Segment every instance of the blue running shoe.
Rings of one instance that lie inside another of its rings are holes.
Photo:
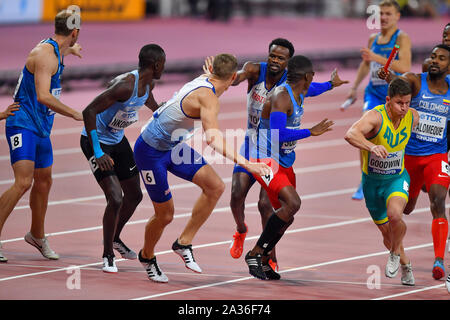
[[[357,190],[355,192],[352,196],[352,199],[355,200],[363,200],[364,198],[363,190],[362,185],[362,183],[360,183]]]
[[[445,275],[445,269],[443,263],[444,262],[439,259],[436,259],[432,270],[433,278],[436,280],[438,280],[444,277]]]

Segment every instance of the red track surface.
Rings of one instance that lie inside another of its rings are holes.
[[[200,274],[191,273],[170,249],[172,243],[182,231],[199,191],[194,185],[171,176],[170,181],[176,207],[175,219],[166,229],[156,249],[159,263],[169,278],[169,284],[157,284],[148,280],[144,270],[138,261],[117,260],[119,274],[105,274],[101,270],[102,236],[101,224],[105,201],[100,188],[96,183],[79,148],[80,123],[57,116],[52,136],[54,152],[54,179],[46,221],[46,230],[51,246],[61,257],[59,261],[47,261],[32,247],[23,241],[23,237],[29,229],[30,217],[27,192],[7,221],[2,234],[3,250],[10,262],[0,265],[0,299],[174,299],[178,300],[239,299],[281,299],[286,300],[331,299],[425,299],[448,300],[449,296],[442,281],[432,279],[431,270],[434,258],[431,235],[431,220],[427,196],[421,193],[415,213],[405,218],[408,228],[404,245],[412,261],[416,283],[415,288],[400,285],[400,276],[394,279],[385,278],[383,272],[388,253],[382,244],[380,233],[372,222],[363,202],[352,201],[350,197],[360,178],[357,151],[342,139],[347,129],[361,114],[361,100],[345,112],[339,112],[338,107],[345,98],[348,88],[339,88],[320,97],[307,99],[303,124],[306,128],[325,117],[336,120],[335,130],[322,136],[309,138],[298,144],[296,164],[298,191],[302,199],[302,206],[294,222],[277,247],[282,280],[276,282],[262,281],[250,277],[244,259],[232,259],[228,252],[235,225],[229,207],[232,165],[212,164],[227,184],[226,192],[221,198],[215,211],[200,231],[193,244],[196,258],[204,273]],[[225,94],[222,99],[221,128],[244,128],[246,119],[245,106],[245,84]],[[145,222],[154,213],[147,194],[121,235],[124,242],[137,251],[142,247]],[[246,214],[249,231],[244,250],[249,250],[253,246],[261,231],[260,219],[256,206],[259,184],[248,193]],[[11,183],[12,175],[6,143],[2,135],[0,146],[0,192],[4,192]],[[85,106],[98,92],[71,92],[61,98],[70,105]],[[367,282],[372,273],[368,273],[368,267],[380,270],[380,289],[368,289]],[[73,274],[67,271],[74,266],[80,269],[80,289],[69,289],[67,285]],[[141,130],[138,125],[128,129],[126,135],[132,144]],[[148,119],[150,112],[142,111],[141,120]],[[4,133],[2,121],[0,129]]]

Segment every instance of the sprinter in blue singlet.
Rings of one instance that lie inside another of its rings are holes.
[[[158,44],[149,44],[142,47],[139,54],[139,69],[118,76],[112,80],[108,88],[91,102],[83,112],[85,127],[82,132],[80,144],[95,177],[105,195],[107,202],[103,219],[103,272],[117,273],[113,248],[121,254],[122,258],[129,259],[136,259],[138,255],[121,241],[120,234],[123,228],[134,212],[142,197],[138,172],[131,147],[124,133],[124,129],[139,120],[138,113],[143,104],[154,112],[158,107],[152,93],[154,85],[154,79],[159,79],[164,69],[165,61],[165,52]]]
[[[61,90],[61,75],[64,67],[63,60],[65,55],[73,54],[80,57],[81,46],[76,43],[79,32],[79,26],[68,23],[72,19],[80,20],[78,14],[71,11],[62,11],[55,16],[55,33],[53,37],[42,41],[29,53],[24,67],[20,75],[13,99],[20,105],[20,109],[15,111],[15,115],[6,119],[6,135],[10,151],[11,164],[14,172],[15,182],[0,198],[0,233],[6,220],[19,200],[27,190],[31,188],[30,199],[30,206],[32,213],[32,225],[29,233],[25,234],[25,241],[37,248],[45,258],[57,260],[59,256],[49,247],[44,230],[44,223],[50,189],[52,181],[52,171],[53,155],[50,137],[55,112],[72,118],[81,122],[82,114],[59,101]],[[7,261],[6,257],[0,252],[0,261]]]

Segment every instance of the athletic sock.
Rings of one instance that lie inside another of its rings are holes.
[[[281,238],[280,232],[286,224],[286,222],[279,218],[275,212],[269,218],[263,231],[258,240],[257,245],[261,248],[263,248],[265,252],[270,252],[276,244]]]
[[[443,218],[432,219],[432,234],[435,254],[435,258],[440,258],[444,259],[445,249],[448,233],[448,223],[447,219]]]

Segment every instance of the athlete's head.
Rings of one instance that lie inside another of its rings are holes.
[[[448,23],[444,28],[443,33],[443,37],[442,44],[449,45],[450,47],[450,23]]]
[[[312,81],[314,74],[312,63],[306,56],[298,55],[291,58],[288,63],[287,72],[287,82],[291,84],[296,84],[301,81],[305,81],[305,89],[309,88],[309,86]]]
[[[285,39],[281,38],[273,39],[269,45],[268,66],[269,74],[276,75],[282,72],[286,69],[288,61],[293,55],[295,51],[292,43]]]
[[[139,67],[142,71],[148,68],[153,71],[153,79],[160,79],[161,76],[164,69],[165,62],[166,60],[166,56],[164,51],[159,45],[155,44],[147,44],[140,49],[139,56]]]
[[[380,17],[381,29],[384,30],[390,29],[392,27],[396,26],[396,25],[400,18],[400,11],[401,9],[397,1],[393,0],[383,0],[379,3],[380,11]]]
[[[443,76],[450,71],[450,46],[443,44],[439,44],[434,47],[431,53],[430,58],[431,62],[428,68],[428,72],[431,79],[439,78]]]
[[[386,98],[386,105],[391,112],[395,115],[403,117],[408,110],[411,100],[412,90],[408,82],[400,78],[396,78],[390,82],[388,89],[388,95]]]
[[[230,54],[224,54],[219,54],[214,57],[212,73],[214,77],[219,78],[218,79],[226,82],[226,89],[232,84],[236,77],[237,70],[238,64],[236,57]]]
[[[55,17],[55,34],[71,38],[70,47],[74,45],[77,41],[80,29],[81,18],[79,13],[72,10],[61,10]]]

